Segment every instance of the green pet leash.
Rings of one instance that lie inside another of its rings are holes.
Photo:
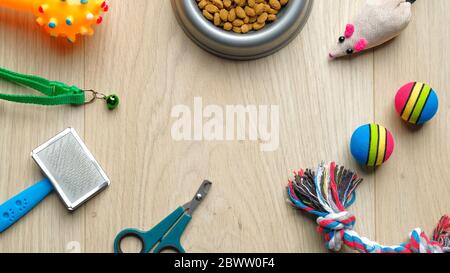
[[[110,95],[108,96],[93,90],[82,90],[75,86],[69,86],[63,83],[55,81],[50,81],[46,79],[35,76],[21,74],[0,68],[0,78],[15,84],[31,88],[43,94],[45,96],[37,95],[27,95],[5,94],[0,93],[0,100],[4,100],[19,103],[43,105],[49,106],[62,105],[83,105],[91,103],[98,99],[106,100],[105,101],[109,110],[114,110],[119,104],[119,97],[115,95]]]

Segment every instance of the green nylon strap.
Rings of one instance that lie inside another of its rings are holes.
[[[16,84],[31,88],[45,95],[46,96],[26,95],[4,94],[0,93],[0,99],[3,100],[20,103],[46,105],[63,105],[68,104],[77,105],[81,105],[85,104],[85,92],[77,87],[75,86],[69,86],[63,83],[55,81],[50,81],[46,79],[35,76],[21,74],[0,68],[0,78]]]

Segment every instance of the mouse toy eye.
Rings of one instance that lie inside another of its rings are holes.
[[[344,43],[344,42],[346,38],[344,36],[340,36],[342,37],[339,37],[339,43]]]
[[[350,48],[351,49],[347,49],[346,52],[349,56],[350,55],[353,54],[354,50]]]

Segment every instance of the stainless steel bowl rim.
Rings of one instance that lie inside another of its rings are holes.
[[[179,22],[185,31],[192,40],[205,49],[217,55],[228,58],[237,59],[253,59],[268,55],[288,44],[299,32],[303,27],[306,22],[312,8],[313,0],[291,0],[287,6],[283,8],[277,21],[269,24],[262,30],[242,34],[226,31],[214,25],[204,17],[195,0],[172,0],[172,6]]]

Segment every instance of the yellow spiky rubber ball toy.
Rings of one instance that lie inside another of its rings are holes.
[[[36,22],[46,30],[52,37],[66,37],[69,41],[74,42],[79,34],[84,35],[93,35],[94,31],[92,25],[99,24],[103,21],[102,13],[108,11],[109,7],[106,1],[102,0],[1,0],[0,5],[22,11],[31,11],[37,17]]]

